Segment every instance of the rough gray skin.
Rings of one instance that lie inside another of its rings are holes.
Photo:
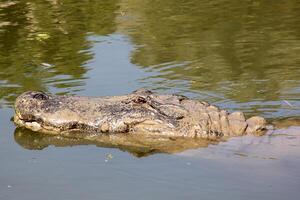
[[[242,112],[236,112],[229,114],[225,111],[206,102],[202,102],[191,100],[186,97],[178,95],[159,95],[147,90],[141,89],[127,95],[121,96],[99,97],[59,96],[46,94],[42,92],[25,92],[16,99],[14,120],[17,125],[28,128],[34,131],[57,134],[69,133],[73,131],[79,131],[97,133],[125,133],[151,135],[196,137],[209,138],[226,136],[238,136],[246,134],[254,134],[266,128],[266,119],[256,116],[246,120]]]

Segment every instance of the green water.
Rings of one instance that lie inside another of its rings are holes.
[[[29,90],[41,90],[58,94],[70,94],[94,96],[125,94],[141,87],[145,87],[160,93],[179,93],[195,99],[208,101],[228,110],[242,110],[249,116],[259,114],[270,120],[300,116],[300,3],[296,0],[274,1],[269,0],[263,1],[253,0],[237,1],[215,0],[217,1],[199,0],[162,1],[152,0],[139,1],[135,0],[81,0],[50,0],[46,1],[32,0],[0,1],[0,199],[121,199],[255,199],[298,199],[300,183],[300,147],[299,128],[289,128],[287,135],[271,138],[267,137],[253,138],[242,137],[217,145],[187,151],[177,154],[156,154],[142,158],[137,158],[126,152],[113,148],[104,148],[91,143],[56,143],[49,139],[31,135],[20,141],[14,125],[10,120],[13,115],[13,104],[16,97],[23,92]],[[42,147],[40,141],[44,142]]]

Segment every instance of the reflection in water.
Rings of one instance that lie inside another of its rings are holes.
[[[292,126],[284,128],[273,130],[275,131],[269,131],[266,135],[259,137],[252,136],[236,137],[231,139],[226,142],[220,144],[215,147],[208,147],[202,151],[192,150],[188,150],[179,154],[182,155],[192,157],[210,158],[211,159],[221,160],[225,159],[229,157],[233,157],[244,158],[245,160],[262,159],[274,160],[275,159],[286,159],[291,156],[295,160],[299,159],[300,143],[300,134],[299,136],[300,129],[299,122],[297,126]]]
[[[26,90],[43,90],[58,93],[75,93],[85,88],[85,81],[93,76],[98,78],[99,74],[86,75],[94,54],[102,54],[91,48],[93,44],[92,38],[105,35],[110,38],[111,34],[120,33],[128,37],[134,47],[130,58],[132,63],[148,71],[154,71],[155,76],[148,76],[140,81],[150,88],[164,92],[168,90],[175,90],[186,95],[217,103],[224,108],[234,110],[242,110],[251,115],[262,114],[268,118],[273,118],[299,115],[300,61],[300,16],[299,12],[300,6],[296,0],[276,1],[267,1],[249,0],[241,2],[224,0],[211,1],[185,0],[175,3],[171,0],[159,1],[155,0],[137,1],[120,0],[80,1],[71,0],[65,1],[1,1],[0,9],[0,99],[11,104],[17,95]],[[109,77],[114,74],[100,74]],[[118,55],[114,55],[113,59],[118,60]]]
[[[188,86],[188,92],[200,93],[203,97],[233,109],[242,109],[247,112],[256,113],[264,112],[269,117],[276,117],[284,115],[299,115],[300,59],[300,20],[300,5],[295,0],[279,1],[229,1],[225,0],[211,1],[186,0],[174,3],[173,1],[147,1],[146,7],[144,2],[123,0],[121,5],[122,13],[127,13],[130,17],[120,17],[118,26],[121,31],[129,35],[138,47],[132,54],[132,62],[147,69],[161,72],[158,76],[152,77],[155,84],[154,88],[164,90],[179,86],[184,91]],[[285,109],[281,102],[285,99],[294,105],[298,105],[298,109],[289,108]],[[178,83],[178,79],[185,80]]]
[[[0,98],[11,103],[18,94],[27,90],[42,90],[46,91],[53,88],[63,93],[74,92],[78,90],[84,84],[85,74],[88,69],[85,66],[92,57],[93,52],[88,52],[92,44],[86,39],[90,32],[101,35],[109,34],[115,32],[115,11],[117,7],[115,0],[89,1],[78,1],[74,0],[64,1],[54,1],[3,1],[0,4]]]
[[[43,134],[34,132],[23,128],[17,128],[14,134],[15,140],[18,144],[27,149],[34,150],[41,150],[51,145],[58,147],[69,147],[77,145],[95,145],[99,147],[117,148],[123,151],[126,151],[137,157],[147,156],[152,154],[159,153],[176,153],[181,152],[188,149],[194,149],[202,147],[206,147],[210,144],[216,144],[220,141],[214,140],[209,140],[189,138],[181,138],[146,136],[139,136],[122,134],[94,135],[86,135],[82,133],[73,133],[71,138],[69,135],[68,137],[48,135]]]
[[[116,148],[129,153],[137,157],[143,157],[158,153],[178,153],[183,152],[182,155],[199,155],[199,148],[206,148],[214,144],[223,143],[212,149],[224,155],[239,156],[243,156],[247,157],[256,154],[255,157],[260,158],[274,159],[274,156],[263,156],[266,155],[280,155],[284,152],[287,153],[295,153],[293,149],[300,148],[300,137],[299,133],[300,129],[300,121],[296,119],[292,120],[289,119],[276,122],[276,130],[270,130],[263,135],[257,136],[251,136],[237,137],[230,139],[227,143],[224,139],[214,140],[210,140],[191,138],[156,137],[154,136],[141,136],[122,134],[112,134],[94,135],[75,132],[68,136],[56,135],[48,135],[31,131],[23,128],[16,128],[14,135],[15,141],[25,149],[34,150],[41,150],[51,145],[58,147],[70,147],[80,145],[95,145],[99,147]],[[276,154],[274,149],[280,150]],[[210,148],[204,152],[210,151]],[[185,153],[184,154],[185,150],[190,150]]]

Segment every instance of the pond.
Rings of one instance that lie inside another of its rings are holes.
[[[67,1],[53,0],[44,1],[17,0],[13,1],[1,1],[0,6],[0,188],[0,200],[19,199],[134,199],[255,199],[298,199],[300,195],[300,120],[300,106],[300,5],[297,0],[275,1],[248,0],[244,1],[206,0],[157,1],[97,0]],[[262,115],[270,122],[284,120],[280,130],[258,137],[252,136],[236,137],[220,143],[208,142],[198,143],[187,150],[182,149],[161,153],[137,154],[131,150],[80,140],[67,140],[63,138],[44,136],[35,133],[17,130],[11,119],[14,113],[13,106],[15,98],[24,91],[39,90],[61,95],[66,94],[93,96],[119,95],[129,93],[139,88],[147,88],[159,93],[178,93],[197,100],[208,101],[230,111],[242,110],[247,116]]]

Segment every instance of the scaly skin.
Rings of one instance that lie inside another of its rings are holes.
[[[209,138],[234,136],[238,136],[248,134],[254,134],[266,128],[266,122],[264,118],[256,116],[246,120],[242,112],[236,112],[229,114],[224,110],[205,102],[198,102],[179,95],[159,95],[147,90],[141,89],[127,95],[121,96],[99,97],[59,96],[46,94],[42,92],[25,92],[16,99],[14,121],[19,126],[28,128],[34,131],[56,134],[60,134],[69,133],[73,131],[78,131],[96,133],[125,133],[150,135],[196,137]]]

